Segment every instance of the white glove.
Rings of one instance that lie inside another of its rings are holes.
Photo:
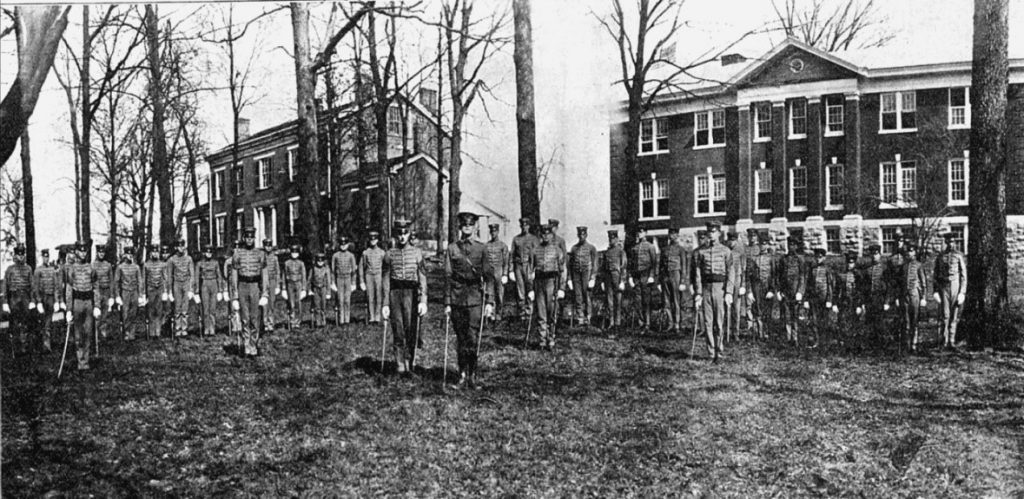
[[[111,310],[115,302],[114,298],[110,298],[107,300],[107,304],[108,310]]]
[[[752,291],[748,293],[747,297],[749,302],[754,303],[755,301],[755,296],[753,292]]]
[[[726,294],[725,297],[725,303],[729,305],[732,305],[734,301],[732,294]]]
[[[281,295],[284,300],[288,300],[288,295],[287,290],[283,290],[281,294]]]
[[[746,294],[746,290],[745,286],[741,286],[739,289],[739,294],[742,295]]]
[[[534,291],[529,291],[528,294],[528,299],[532,301],[535,299],[535,295]]]
[[[803,302],[804,309],[809,309],[810,307],[810,305],[808,301]]]
[[[678,291],[681,292],[685,292],[685,286],[684,284],[680,284],[678,287]]]
[[[139,297],[137,301],[139,307],[144,306],[145,306],[145,297]]]
[[[266,296],[261,296],[258,302],[258,306],[262,307],[266,307],[269,303],[268,297]]]
[[[66,302],[61,301],[60,306],[59,305],[60,310],[64,311],[68,309],[67,308]]]
[[[36,305],[34,301],[30,301],[28,307],[30,309],[35,309],[36,307]]]
[[[648,277],[647,282],[649,284],[654,283],[654,278],[652,277]]]
[[[940,300],[941,302],[939,293],[935,292],[933,295],[934,301],[939,302]]]
[[[628,280],[630,288],[631,287],[635,287],[635,283],[632,277],[631,276]]]
[[[593,288],[595,287],[596,281],[593,279],[591,279],[588,283],[588,288],[592,289]]]
[[[10,313],[11,311],[9,305],[10,304],[5,303],[2,305],[2,309],[3,313]]]
[[[502,285],[503,285],[507,284],[508,280],[508,277],[503,275],[500,281]]]
[[[194,295],[193,299],[196,304],[201,304],[201,296],[197,294],[195,295]]]
[[[240,310],[240,305],[238,300],[236,299],[237,300],[232,300],[231,304],[232,310],[236,311]]]
[[[123,306],[123,301],[121,297],[117,297],[115,300],[115,303],[119,306]]]
[[[93,312],[93,314],[94,318],[98,318],[100,317],[102,313],[99,307],[94,307]]]
[[[567,282],[569,290],[573,290],[574,289],[573,282],[570,280]]]
[[[486,304],[485,307],[485,315],[490,316],[493,314],[494,310],[494,305],[490,304]]]
[[[331,289],[333,292],[337,292],[338,290],[336,285],[334,284],[331,285]]]
[[[65,315],[65,320],[68,322],[72,322],[73,320],[73,314],[71,311],[67,311]]]
[[[390,317],[390,308],[388,305],[384,305],[381,312],[383,317],[388,318]]]
[[[302,300],[305,299],[307,295],[307,291],[303,290],[300,293],[300,298],[298,299]]]
[[[926,307],[927,305],[927,300],[924,298],[923,297],[920,301],[920,306],[922,307]]]
[[[901,303],[899,299],[897,299],[895,300],[895,304],[898,308],[899,307]]]
[[[563,290],[559,289],[556,295],[558,299],[562,299],[565,297],[565,293]]]
[[[620,282],[618,287],[620,291],[625,289],[625,284],[624,282]]]
[[[766,298],[768,299],[772,299],[774,297],[774,293],[770,291],[769,290],[766,294]]]
[[[353,283],[350,287],[350,291],[355,291],[356,289],[356,285],[354,284]]]
[[[657,291],[660,293],[662,290],[661,284],[658,284],[657,287]]]
[[[832,311],[835,313],[838,313],[839,310],[837,305],[833,305],[832,307]]]
[[[700,295],[695,295],[694,300],[696,306],[700,306],[702,303],[702,296]]]
[[[281,288],[279,287],[275,287],[275,295],[281,295]]]
[[[965,294],[962,294],[962,293],[958,295],[957,299],[957,303],[958,305],[962,305],[964,302],[965,298]]]
[[[423,316],[426,315],[428,308],[426,303],[420,302],[417,307],[417,311],[419,316]]]
[[[161,294],[161,300],[164,301],[168,301],[168,293],[164,292],[162,293]]]
[[[886,311],[888,311],[890,309],[890,305],[887,303],[886,302],[883,306],[883,310]]]
[[[512,282],[516,282],[516,278],[514,272],[509,272],[508,277],[508,279],[512,281]]]
[[[365,291],[366,289],[364,284],[359,284],[359,286],[358,286],[361,291]]]
[[[798,292],[797,292],[795,296],[796,301],[801,301],[803,296],[802,293]]]
[[[827,301],[825,305],[825,306],[827,309],[831,309],[832,308],[832,304],[831,301]]]
[[[42,302],[36,304],[36,309],[39,314],[43,314],[44,312],[44,306]]]
[[[784,294],[780,292],[776,294],[777,301],[781,302],[784,298]]]
[[[445,309],[445,314],[446,316],[450,316],[451,312],[451,306],[446,306]]]
[[[187,296],[186,300],[192,300],[195,295],[192,291],[187,292]]]
[[[864,311],[863,307],[859,306],[856,309],[856,314],[859,315],[863,314]]]

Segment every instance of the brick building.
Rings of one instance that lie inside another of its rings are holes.
[[[784,245],[787,235],[799,235],[811,246],[825,246],[830,252],[861,251],[869,244],[881,243],[886,253],[893,249],[897,230],[923,240],[937,229],[951,227],[966,250],[967,207],[970,201],[970,55],[937,54],[946,60],[932,60],[886,48],[829,54],[790,38],[753,62],[737,55],[723,57],[721,63],[701,69],[703,78],[683,92],[662,96],[641,123],[637,179],[624,178],[623,157],[626,134],[624,113],[610,125],[611,223],[624,224],[621,189],[638,189],[640,225],[658,237],[674,226],[689,237],[711,219],[744,233],[749,227],[767,232]],[[1007,196],[1011,244],[1024,245],[1024,174],[1024,149],[1024,59],[1011,58],[1010,67]]]
[[[298,169],[297,121],[292,120],[252,134],[247,132],[248,124],[243,120],[238,163],[232,166],[232,149],[229,145],[207,156],[210,172],[208,202],[185,213],[188,245],[193,252],[203,243],[230,248],[243,227],[250,225],[256,227],[257,241],[268,237],[279,247],[295,242],[303,243],[305,239],[299,232],[299,200],[310,193],[300,192],[296,177]],[[357,113],[352,102],[330,113],[323,111],[318,115],[322,183],[321,200],[321,227],[330,242],[343,234],[359,240],[368,229],[384,229],[387,224],[387,178],[377,164],[372,112],[367,109]],[[392,189],[392,217],[410,217],[416,220],[415,230],[425,242],[432,240],[436,229],[435,216],[422,216],[436,207],[437,180],[446,176],[436,162],[436,93],[424,88],[415,100],[400,96],[388,111],[388,168]],[[361,113],[367,133],[363,169],[366,179],[361,183],[355,148],[355,120]],[[363,227],[359,215],[364,212],[363,190],[369,198],[370,227]],[[443,133],[445,149],[450,137]],[[332,130],[335,147],[329,145]]]

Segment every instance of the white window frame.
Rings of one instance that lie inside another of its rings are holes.
[[[217,201],[224,199],[225,187],[225,169],[223,166],[222,168],[213,170],[211,177],[211,186],[212,200]]]
[[[964,157],[949,159],[947,167],[947,196],[948,206],[969,206],[970,173],[969,158],[968,152],[964,151]],[[962,200],[953,199],[953,187],[954,183],[953,174],[953,167],[954,163],[962,163],[963,173],[964,195]]]
[[[808,171],[806,166],[802,165],[798,160],[796,164],[788,169],[789,199],[789,212],[803,212],[807,211],[807,204],[799,205],[795,205],[795,197],[794,193],[796,189],[795,180],[795,171],[798,169],[802,170],[803,174],[803,178],[804,202],[807,203],[809,196]]]
[[[288,178],[289,182],[293,182],[295,177],[297,164],[298,160],[298,145],[288,147],[286,155],[287,159],[288,174]],[[329,150],[331,148],[326,148]]]
[[[948,89],[948,108],[947,113],[948,125],[948,129],[970,129],[971,115],[970,87],[954,87]],[[964,95],[964,106],[953,106],[953,96],[955,91],[962,91]],[[963,111],[964,123],[955,124],[953,119],[955,110]]]
[[[264,190],[272,187],[273,180],[272,176],[273,166],[273,155],[269,154],[260,157],[254,158],[257,166],[257,190]]]
[[[215,245],[219,247],[225,246],[224,241],[226,237],[226,213],[221,213],[214,216],[214,231]]]
[[[388,135],[395,136],[400,136],[402,133],[402,110],[396,105],[388,107],[386,118],[386,127]],[[393,125],[398,128],[393,130]]]
[[[266,206],[254,207],[254,213],[255,225],[257,233],[257,242],[261,241],[266,238],[271,239],[273,245],[277,247],[277,227],[276,206],[272,205],[264,205]],[[268,212],[271,218],[270,223],[270,234],[266,234],[266,219]]]
[[[721,109],[716,110],[702,111],[694,113],[694,144],[693,149],[705,149],[726,147],[725,126],[725,112]],[[698,133],[701,131],[707,131],[708,142],[705,144],[700,144],[698,140]],[[715,142],[714,133],[715,129],[722,129],[722,142]],[[715,118],[716,116],[721,118],[721,126],[715,126]],[[701,117],[705,118],[705,124],[706,128],[700,128]]]
[[[754,170],[754,197],[753,201],[754,211],[755,214],[766,214],[771,213],[772,209],[770,208],[765,209],[759,208],[759,194],[767,194],[771,201],[772,189],[772,169],[764,168],[762,164],[762,167]],[[761,185],[762,175],[766,175],[768,177],[767,181],[768,191],[761,190]]]
[[[723,201],[727,200],[727,186],[724,173],[714,173],[709,167],[705,173],[695,176],[694,183],[694,218],[701,218],[727,215],[725,211],[714,211],[715,201]],[[702,213],[698,211],[699,203],[702,199],[708,201],[708,213]],[[716,196],[715,193],[718,178],[722,179],[722,191],[721,196]],[[703,179],[706,191],[702,196],[700,190],[700,185]]]
[[[904,133],[915,132],[918,130],[916,125],[917,121],[916,90],[910,90],[908,91],[886,92],[880,94],[879,101],[879,134]],[[896,128],[892,129],[887,129],[883,128],[885,109],[884,103],[887,96],[892,96],[894,100],[894,107],[891,113],[895,113],[896,117]],[[910,112],[915,113],[915,127],[905,127],[903,123],[903,115]],[[905,96],[911,95],[914,103],[913,110],[906,110],[906,102]]]
[[[827,252],[833,254],[842,254],[842,240],[843,242],[842,229],[840,226],[826,226],[824,231],[825,235],[825,247]],[[834,240],[838,246],[838,252],[833,252],[831,246],[831,245]],[[835,233],[838,237],[834,239],[829,238],[830,233]]]
[[[834,159],[832,163],[825,165],[825,193],[826,203],[825,210],[841,210],[845,207],[843,203],[833,203],[831,191],[832,189],[832,168],[840,168],[842,171],[842,177],[843,183],[838,186],[841,190],[845,188],[845,165],[841,163],[837,163]]]
[[[236,239],[240,240],[244,226],[244,208],[240,208],[236,210],[235,217],[235,235]]]
[[[967,256],[968,240],[968,233],[969,229],[966,224],[952,224],[950,227],[950,231],[954,233],[959,232],[963,233],[962,239],[954,238],[954,240],[958,240],[963,241],[957,249],[963,254]]]
[[[807,138],[808,120],[808,103],[807,99],[801,98],[790,100],[787,107],[788,109],[788,139],[794,140]],[[794,133],[794,124],[796,119],[803,119],[803,132],[799,133]],[[803,116],[799,117],[795,116],[795,105],[802,102]]]
[[[896,155],[895,161],[881,162],[879,168],[879,189],[880,209],[895,209],[914,208],[917,206],[916,202],[906,200],[906,193],[905,183],[907,172],[913,169],[914,185],[914,192],[916,193],[918,187],[916,161],[905,161],[901,160],[900,155]],[[885,167],[893,164],[895,171],[895,176],[896,202],[886,201],[884,175],[885,177]]]
[[[670,218],[668,214],[663,215],[662,212],[663,205],[667,205],[668,201],[668,184],[667,180],[659,180],[655,178],[648,181],[640,182],[638,186],[639,192],[639,210],[640,216],[639,220],[643,221],[660,220],[665,220]],[[647,217],[643,217],[643,203],[648,200],[653,202],[653,216]],[[644,192],[645,186],[650,186],[651,190],[651,197],[645,197]]]
[[[298,211],[298,201],[300,200],[300,196],[296,196],[288,199],[289,223],[289,234],[294,237],[295,233],[295,226],[296,214]]]
[[[881,253],[884,255],[892,255],[893,251],[887,251],[886,248],[887,244],[896,245],[896,232],[902,228],[898,226],[884,226],[880,227],[879,240],[879,244],[881,247]],[[886,236],[888,232],[892,236],[887,239]]]
[[[642,156],[662,154],[669,152],[667,131],[668,127],[666,118],[649,118],[641,120],[639,140],[638,156]],[[644,128],[649,125],[651,131],[649,136],[645,140]],[[664,147],[662,148],[660,143],[664,140]],[[645,146],[650,148],[645,151]]]
[[[772,115],[772,104],[769,102],[762,102],[760,103],[755,103],[753,116],[754,124],[754,135],[753,142],[767,142],[771,141]],[[761,129],[762,124],[766,125],[766,130]],[[767,116],[762,116],[762,111],[766,111]]]
[[[238,163],[232,170],[233,177],[234,193],[235,196],[241,196],[245,194],[244,183],[245,176],[244,167],[244,163]]]
[[[845,98],[840,95],[833,95],[824,97],[825,105],[825,129],[824,136],[829,137],[836,137],[843,136],[845,132]],[[838,111],[838,121],[832,121],[832,111]],[[838,125],[838,130],[833,130],[833,125]],[[834,103],[838,100],[838,104]]]

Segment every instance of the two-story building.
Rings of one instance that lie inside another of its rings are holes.
[[[783,245],[788,235],[801,236],[810,247],[826,247],[830,253],[861,251],[869,244],[882,244],[884,253],[894,250],[897,231],[913,236],[948,227],[966,251],[967,209],[971,201],[969,136],[971,120],[971,65],[969,51],[964,58],[937,53],[946,59],[930,60],[889,47],[829,54],[790,38],[753,61],[736,55],[723,57],[720,64],[696,70],[706,75],[683,91],[659,97],[640,123],[636,177],[628,179],[623,168],[627,123],[624,114],[610,126],[611,223],[624,224],[621,189],[638,189],[640,225],[656,237],[674,226],[689,238],[708,221],[717,220],[743,234],[749,227],[768,232]],[[1010,171],[1024,171],[1024,59],[1010,59],[1008,149]],[[1007,208],[1010,215],[1024,215],[1024,175],[1007,175]]]

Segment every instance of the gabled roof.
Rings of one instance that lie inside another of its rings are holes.
[[[727,84],[733,86],[741,84],[749,80],[776,57],[791,47],[807,52],[843,68],[863,76],[867,74],[865,68],[860,67],[832,54],[790,37],[775,46],[765,54],[744,67],[729,80]]]
[[[407,165],[422,162],[438,171],[438,163],[434,158],[427,154],[420,152],[418,153],[413,153],[403,160],[403,156],[397,156],[389,158],[387,162],[391,174],[397,173]],[[341,187],[346,188],[358,184],[360,172],[357,170],[352,170],[342,175],[339,180]],[[366,163],[365,168],[369,173],[367,180],[368,184],[375,185],[379,182],[380,172],[376,162]],[[443,178],[447,178],[447,174],[443,169],[438,172]]]

